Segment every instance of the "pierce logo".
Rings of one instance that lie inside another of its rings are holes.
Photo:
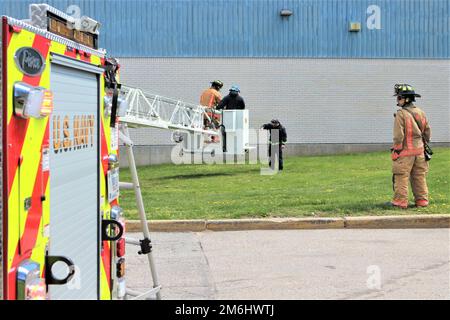
[[[45,66],[45,61],[41,54],[36,50],[30,47],[23,47],[16,51],[15,60],[18,67],[24,74],[31,76],[36,76],[41,74]]]

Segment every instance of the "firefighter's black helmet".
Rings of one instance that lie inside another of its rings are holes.
[[[211,82],[211,85],[219,89],[221,89],[223,86],[223,82],[219,80],[213,80],[215,81]]]
[[[394,96],[399,96],[407,98],[411,98],[414,102],[415,97],[421,97],[421,95],[416,93],[414,89],[411,85],[407,84],[396,84],[394,87],[394,92],[395,92]]]
[[[280,125],[280,121],[277,119],[273,119],[272,118],[271,123],[276,126]]]

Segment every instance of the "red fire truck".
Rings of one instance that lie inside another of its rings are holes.
[[[2,46],[0,58],[1,153],[0,238],[0,299],[108,299],[124,297],[124,222],[118,200],[118,136],[115,128],[122,106],[117,79],[118,65],[114,59],[107,58],[106,52],[98,48],[99,23],[88,17],[74,18],[45,4],[31,5],[29,20],[19,20],[9,17],[2,17],[0,35]]]

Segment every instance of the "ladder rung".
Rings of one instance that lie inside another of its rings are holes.
[[[125,241],[127,244],[140,245],[140,241],[137,239],[131,238],[127,238],[126,236]]]
[[[161,290],[161,286],[157,286],[157,287],[151,289],[147,291],[142,293],[134,290],[128,289],[126,289],[126,294],[130,296],[134,297],[133,300],[142,299],[149,296],[157,294]]]
[[[125,182],[119,182],[119,189],[127,190],[132,189],[134,189],[134,185],[133,183]]]

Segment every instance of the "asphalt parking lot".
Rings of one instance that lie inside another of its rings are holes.
[[[223,299],[377,299],[450,299],[450,229],[416,229],[392,230],[289,230],[182,233],[152,233],[153,252],[162,290],[163,299],[183,300],[198,299],[218,300]],[[137,255],[137,248],[127,244],[127,279],[129,288],[141,290],[152,285],[146,257]],[[128,234],[127,237],[139,237],[139,234]]]

